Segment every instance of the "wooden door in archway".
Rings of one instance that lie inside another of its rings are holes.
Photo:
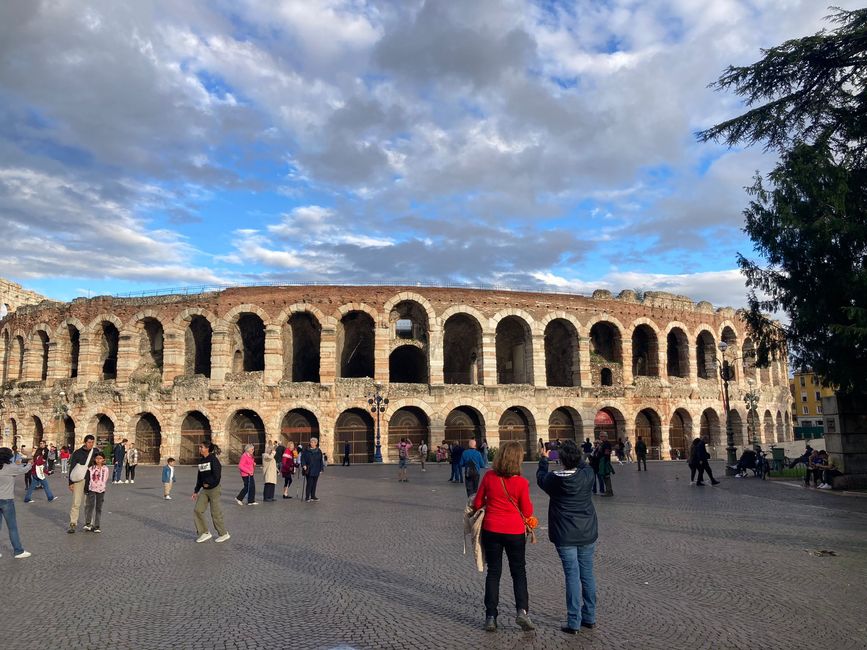
[[[506,442],[511,441],[519,442],[524,448],[526,460],[532,460],[535,445],[529,420],[524,412],[518,408],[511,408],[506,410],[499,420],[499,429],[500,445]]]
[[[335,428],[335,438],[337,442],[337,453],[342,459],[344,446],[348,443],[350,446],[350,463],[370,463],[374,462],[375,444],[375,436],[373,419],[365,412],[359,409],[354,409],[349,411],[345,411],[339,416]]]

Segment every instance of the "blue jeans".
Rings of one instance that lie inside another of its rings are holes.
[[[26,490],[24,498],[25,503],[32,500],[32,494],[37,485],[41,485],[43,487],[46,497],[50,501],[54,500],[54,496],[50,489],[47,479],[40,479],[33,475],[32,481]]]
[[[597,481],[598,479],[599,492],[604,495],[605,491],[604,477],[598,473],[593,475],[595,477],[592,489],[593,494],[597,494]]]
[[[242,476],[244,486],[237,496],[237,500],[243,501],[246,495],[248,504],[256,502],[255,489],[255,483],[254,476]]]
[[[121,481],[122,477],[123,469],[123,464],[122,462],[119,464],[114,464],[112,479],[113,482],[117,482]]]
[[[557,550],[563,566],[566,586],[567,626],[573,629],[579,629],[582,622],[595,625],[596,588],[593,570],[593,557],[596,543],[583,546],[558,546]]]
[[[22,553],[24,549],[20,541],[17,525],[16,513],[15,508],[14,499],[0,499],[0,526],[2,526],[2,520],[5,518],[9,532],[10,541],[15,555]]]
[[[451,463],[452,472],[451,479],[456,482],[464,482],[461,474],[460,463]]]

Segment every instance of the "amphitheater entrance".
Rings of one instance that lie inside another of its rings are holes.
[[[566,407],[561,407],[552,412],[549,418],[548,431],[549,440],[574,440],[580,442],[581,430],[581,419],[579,414],[573,409]]]
[[[594,418],[594,439],[599,439],[601,434],[605,433],[610,441],[616,440],[621,429],[618,425],[618,421],[612,409],[605,408],[597,412]]]
[[[388,427],[388,444],[390,452],[395,449],[402,438],[408,439],[413,444],[413,450],[417,450],[422,441],[429,441],[429,420],[425,412],[416,407],[409,406],[398,409],[391,417]]]
[[[444,434],[446,442],[458,442],[465,448],[469,440],[474,439],[480,446],[485,436],[485,425],[481,414],[474,408],[467,406],[459,406],[448,413],[445,421]]]
[[[75,422],[73,418],[68,416],[64,418],[64,444],[69,448],[70,452],[74,451],[76,442]]]
[[[34,451],[38,446],[44,439],[44,428],[42,422],[38,416],[32,416],[33,424],[33,435],[32,442],[33,447]]]
[[[136,433],[135,441],[139,454],[139,463],[158,464],[160,460],[161,432],[161,427],[159,422],[153,414],[149,413],[145,413],[140,416],[135,429]]]
[[[305,409],[293,409],[286,413],[281,421],[280,436],[281,441],[284,445],[290,441],[296,444],[300,443],[306,446],[309,440],[314,437],[319,437],[319,427],[317,418],[313,413]]]
[[[228,428],[229,440],[229,463],[234,465],[238,463],[246,445],[250,444],[254,445],[254,458],[260,463],[265,444],[265,426],[260,416],[255,411],[243,409],[236,412],[230,419]]]
[[[521,407],[510,407],[504,412],[499,421],[499,431],[500,445],[510,441],[519,442],[525,450],[525,460],[533,460],[535,428],[532,416],[527,410]]]
[[[99,414],[97,418],[95,435],[96,437],[96,447],[101,449],[108,445],[109,446],[113,447],[114,443],[114,434],[115,426],[113,421],[106,414]]]
[[[363,409],[350,409],[345,411],[338,417],[335,428],[335,438],[337,445],[336,454],[342,457],[346,443],[350,445],[350,463],[372,463],[374,459],[375,446],[374,433],[374,423],[372,417]]]
[[[202,412],[192,411],[185,416],[181,426],[181,443],[178,462],[184,465],[197,464],[200,456],[199,447],[202,443],[209,443],[213,437],[209,420]]]
[[[669,445],[671,458],[680,459],[687,457],[689,448],[691,441],[692,420],[688,412],[684,409],[677,409],[672,416],[669,426]]]
[[[637,415],[635,421],[635,431],[636,441],[638,436],[642,437],[648,448],[648,458],[654,460],[661,460],[664,456],[664,451],[662,448],[662,441],[661,420],[658,414],[652,409],[647,408],[640,411]]]

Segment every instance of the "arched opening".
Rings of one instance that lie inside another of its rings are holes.
[[[610,322],[595,322],[590,331],[590,360],[592,383],[597,386],[607,386],[622,385],[622,349],[619,329]],[[608,370],[604,378],[607,383],[603,382],[603,370]]]
[[[700,436],[706,440],[709,453],[713,456],[722,448],[720,420],[719,416],[715,410],[708,408],[702,412],[700,420]]]
[[[667,373],[669,377],[688,377],[689,369],[689,346],[687,337],[682,329],[675,327],[670,330],[667,336]]]
[[[389,313],[389,323],[395,338],[416,341],[425,349],[428,343],[428,335],[429,325],[427,312],[421,304],[412,300],[405,300],[396,304]]]
[[[102,380],[114,380],[117,376],[118,348],[119,342],[119,333],[117,327],[112,323],[104,320],[101,324],[101,331],[99,341],[99,356]]]
[[[391,417],[388,426],[388,441],[389,451],[393,452],[402,438],[409,439],[416,451],[422,441],[430,441],[429,419],[422,409],[410,406],[399,408]]]
[[[756,351],[755,346],[751,338],[746,338],[743,347],[744,371],[746,378],[755,380],[757,374],[755,365],[756,359]]]
[[[228,428],[229,440],[229,464],[237,464],[243,454],[245,445],[250,444],[254,445],[253,454],[258,464],[261,460],[261,456],[264,450],[266,435],[265,426],[260,416],[255,411],[244,409],[234,413],[230,419]]]
[[[535,424],[531,414],[525,409],[521,407],[509,407],[501,416],[498,424],[500,444],[511,441],[519,442],[524,447],[526,460],[532,460],[535,450]]]
[[[698,335],[696,339],[696,361],[698,378],[709,380],[715,378],[715,359],[716,359],[714,338],[707,330],[703,330]]]
[[[768,444],[772,443],[775,439],[774,432],[774,422],[773,417],[770,411],[766,410],[764,415],[763,438],[763,443]]]
[[[113,447],[114,443],[114,432],[115,426],[113,421],[106,414],[99,414],[96,419],[95,436],[96,440],[95,444],[97,448],[102,449],[109,447]]]
[[[548,434],[549,440],[570,440],[581,441],[582,428],[580,415],[574,409],[566,407],[561,407],[554,410],[549,417],[548,428]]]
[[[571,387],[580,385],[578,334],[575,326],[566,319],[554,319],[546,327],[544,335],[546,379],[546,385],[551,386]]]
[[[642,324],[633,329],[632,340],[632,368],[634,377],[643,376],[659,376],[658,358],[659,354],[657,336],[655,331],[646,324]]]
[[[749,444],[741,416],[736,410],[731,409],[729,413],[729,422],[731,427],[733,439],[733,444],[736,446],[746,446]]]
[[[25,366],[25,346],[23,336],[16,336],[14,342],[15,362],[14,369],[15,375],[12,379],[19,381],[23,381],[25,376],[24,374]]]
[[[12,439],[12,445],[18,447],[20,450],[20,442],[18,434],[18,428],[17,421],[13,418],[9,418],[9,428]]]
[[[72,452],[75,448],[76,440],[76,427],[74,419],[70,416],[66,416],[63,421],[64,437],[64,443]]]
[[[206,318],[200,315],[193,315],[190,319],[184,333],[185,351],[185,375],[202,375],[209,378],[211,373],[212,326]]]
[[[653,409],[647,408],[642,410],[637,414],[635,422],[636,438],[641,435],[648,447],[648,458],[658,460],[663,458],[661,427],[661,421],[659,416]]]
[[[284,377],[294,382],[311,382],[318,383],[320,379],[320,360],[321,326],[317,319],[310,312],[294,312],[283,328],[283,343]]]
[[[725,326],[721,333],[721,341],[727,344],[726,356],[730,362],[729,367],[730,377],[729,381],[738,381],[738,362],[731,361],[740,357],[738,346],[738,338],[733,328],[729,326]]]
[[[3,333],[3,346],[2,369],[2,383],[9,381],[9,365],[11,354],[11,345],[8,331]]]
[[[257,372],[264,371],[265,327],[263,321],[257,314],[245,312],[240,314],[232,327],[233,347],[232,351],[233,365],[233,373],[248,372]]]
[[[444,384],[482,384],[482,333],[481,326],[475,318],[464,313],[460,313],[449,317],[444,326]]]
[[[335,438],[337,445],[337,451],[342,454],[346,444],[350,444],[350,463],[372,463],[374,459],[375,448],[374,431],[374,421],[368,412],[362,409],[355,408],[342,412],[337,420],[335,428]]]
[[[516,316],[508,316],[499,322],[496,329],[496,344],[497,380],[498,384],[532,384],[532,349],[530,328],[524,320]]]
[[[790,417],[787,411],[784,415],[784,441],[792,441],[792,428],[790,422]]]
[[[598,411],[594,417],[594,439],[598,439],[602,433],[606,433],[609,441],[616,441],[623,433],[625,429],[623,418],[621,414],[614,409],[606,407]]]
[[[44,439],[44,428],[41,419],[37,416],[32,416],[33,424],[33,436],[32,443],[34,450]]]
[[[306,445],[312,437],[319,437],[319,429],[318,420],[313,413],[305,409],[293,409],[286,413],[281,421],[280,436],[283,443],[293,442],[297,444],[300,443]]]
[[[337,329],[337,349],[340,361],[340,370],[339,377],[348,378],[373,377],[375,361],[374,350],[374,322],[370,315],[361,311],[351,311],[342,318]]]
[[[428,377],[427,358],[420,348],[413,345],[404,345],[396,348],[389,357],[389,382],[394,383],[409,383],[428,384]]]
[[[184,465],[193,465],[199,463],[200,453],[199,446],[203,443],[212,442],[211,426],[208,417],[199,411],[190,411],[184,418],[181,425],[181,441],[178,462]]]
[[[72,325],[67,325],[68,349],[69,377],[74,378],[78,376],[80,345],[80,333],[78,329]]]
[[[39,379],[43,381],[47,380],[48,376],[49,350],[49,336],[45,331],[39,330],[37,334],[39,349],[39,357],[38,361],[39,373]]]
[[[783,419],[782,414],[779,410],[776,415],[776,442],[779,443],[785,442],[785,436]]]
[[[683,459],[688,457],[688,450],[692,440],[692,420],[690,414],[684,409],[679,408],[673,413],[669,426],[669,437],[670,457],[674,459]]]
[[[465,447],[470,439],[474,439],[480,445],[485,436],[485,425],[481,414],[473,408],[468,406],[458,406],[447,414],[445,422],[444,433],[446,442],[458,442]]]
[[[140,367],[149,370],[155,370],[162,374],[163,367],[164,345],[164,333],[162,324],[156,318],[148,317],[141,320],[137,325],[139,332],[139,349]]]
[[[150,413],[145,413],[140,416],[135,429],[135,443],[139,453],[139,458],[141,463],[154,464],[159,464],[160,460],[160,449],[162,440],[160,423],[154,415]]]

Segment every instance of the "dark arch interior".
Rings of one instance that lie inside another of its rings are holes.
[[[523,320],[515,316],[508,316],[500,321],[496,329],[497,383],[502,384],[525,384],[532,383],[532,347],[529,328]]]
[[[69,341],[68,357],[69,363],[69,378],[75,378],[78,374],[80,343],[80,334],[77,328],[72,325],[67,325],[67,329]]]
[[[40,380],[45,381],[48,375],[49,345],[49,337],[47,333],[43,331],[39,331],[38,334],[40,349]]]
[[[621,363],[621,354],[620,335],[616,327],[610,323],[606,322],[598,322],[593,325],[590,332],[591,355],[594,355],[604,362],[613,363]]]
[[[161,433],[161,426],[155,416],[149,413],[146,413],[140,416],[136,426],[136,434],[135,443],[139,453],[141,463],[147,463],[158,464],[160,459]]]
[[[405,345],[396,348],[389,357],[389,382],[394,383],[415,383],[424,384],[428,383],[428,372],[427,359],[423,350],[413,345]]]
[[[245,444],[254,444],[254,457],[260,463],[265,444],[265,426],[260,416],[252,410],[240,410],[233,415],[229,424],[229,462],[233,464],[238,463],[243,452]]]
[[[704,379],[713,379],[715,376],[715,345],[714,340],[711,334],[705,330],[699,333],[696,340],[696,351],[697,373],[699,378]]]
[[[549,417],[548,430],[548,435],[550,440],[580,440],[581,435],[580,418],[577,413],[573,414],[569,409],[561,407],[553,411]]]
[[[482,343],[482,332],[479,323],[473,318],[466,314],[455,314],[446,321],[444,329],[444,383],[449,384],[476,384],[481,383]]]
[[[196,464],[200,456],[199,445],[204,442],[210,442],[212,439],[212,433],[209,419],[202,413],[198,411],[192,411],[186,415],[181,425],[181,447],[178,462],[185,465]]]
[[[338,330],[338,347],[341,362],[340,369],[340,377],[349,378],[374,377],[374,321],[368,314],[358,311],[353,311],[344,316],[341,320]]]
[[[203,375],[210,378],[211,365],[212,327],[208,320],[200,315],[194,315],[190,320],[189,324],[185,331],[185,375]]]
[[[256,372],[264,370],[265,329],[263,321],[257,314],[249,313],[243,313],[239,317],[235,326],[235,352],[233,356],[233,372]]]
[[[656,333],[647,324],[642,324],[635,328],[632,337],[632,367],[634,376],[659,376],[658,359],[658,349]]]
[[[104,414],[100,414],[97,419],[95,437],[96,435],[96,446],[101,448],[107,445],[114,445],[114,432],[115,426],[111,418]]]
[[[446,442],[459,442],[465,447],[470,439],[475,439],[479,445],[485,437],[485,427],[481,417],[477,411],[473,408],[468,406],[458,406],[447,414],[445,422],[444,433]]]
[[[546,382],[547,386],[559,386],[563,387],[578,386],[580,373],[578,366],[578,339],[576,330],[570,322],[562,319],[555,319],[549,323],[545,330],[544,341],[545,348]]]
[[[284,443],[291,441],[297,443],[306,444],[313,437],[318,437],[319,433],[318,421],[315,415],[306,409],[295,409],[286,413],[282,420],[280,434],[281,438]]]
[[[161,372],[163,368],[164,338],[163,326],[159,321],[153,318],[145,318],[141,323],[142,329],[139,347],[139,351],[140,357],[145,364],[157,369]]]
[[[526,459],[531,459],[535,448],[535,428],[529,415],[521,407],[510,407],[504,412],[499,421],[499,436],[501,445],[505,442],[513,441],[521,443],[524,448]]]
[[[674,328],[667,334],[667,373],[669,377],[688,377],[688,372],[689,362],[688,358],[689,352],[688,340],[684,332],[678,328]]]
[[[335,439],[338,445],[337,452],[343,455],[346,445],[349,445],[349,455],[351,463],[369,463],[374,461],[375,446],[374,433],[374,423],[370,414],[361,409],[350,409],[340,414],[335,427]]]
[[[101,330],[100,347],[100,357],[103,380],[109,380],[116,379],[117,373],[118,347],[119,343],[119,334],[118,330],[114,324],[109,322],[103,322]]]
[[[394,450],[402,438],[409,439],[416,451],[421,442],[429,440],[429,424],[427,416],[421,409],[411,406],[401,408],[394,412],[389,421],[388,442],[390,449]]]
[[[292,315],[284,331],[288,336],[288,340],[284,337],[284,360],[290,363],[291,374],[283,373],[294,382],[320,382],[320,357],[321,327],[317,319],[311,314],[307,312],[297,312]]]

